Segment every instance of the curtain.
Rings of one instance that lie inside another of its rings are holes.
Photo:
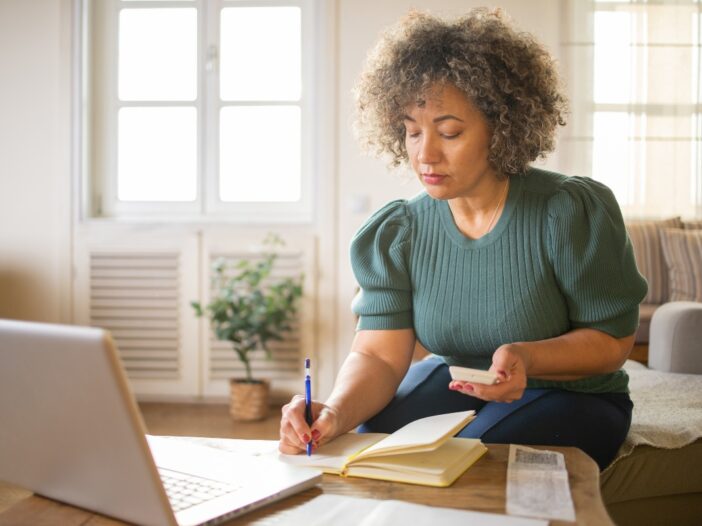
[[[571,104],[569,123],[561,137],[561,160],[568,174],[586,175],[607,184],[614,192],[626,217],[660,218],[679,215],[687,218],[702,217],[702,89],[701,80],[702,0],[627,1],[623,0],[569,0],[564,11],[563,67]]]

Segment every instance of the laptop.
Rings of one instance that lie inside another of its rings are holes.
[[[168,438],[147,436],[140,412],[131,392],[115,346],[108,331],[95,328],[0,320],[0,480],[24,487],[44,496],[136,524],[151,525],[193,525],[218,523],[311,487],[321,480],[320,471],[290,466],[277,461],[275,455],[244,455]]]

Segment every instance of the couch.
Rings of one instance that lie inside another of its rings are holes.
[[[648,292],[640,307],[640,325],[636,335],[636,345],[645,345],[649,344],[650,322],[653,314],[657,308],[669,301],[702,301],[702,220],[683,221],[679,216],[667,219],[655,221],[651,220],[627,221],[626,226],[633,248],[639,272],[645,277],[648,283]]]
[[[638,526],[672,524],[679,525],[702,525],[702,302],[668,302],[656,309],[651,319],[649,339],[649,367],[637,362],[629,361],[624,365],[630,377],[630,389],[634,407],[631,429],[615,460],[601,474],[600,485],[604,503],[614,522],[621,526],[634,525]]]
[[[686,525],[702,524],[702,221],[684,221],[677,217],[656,221],[628,221],[626,225],[639,270],[648,282],[649,290],[640,307],[640,325],[636,335],[636,347],[647,349],[647,355],[639,353],[635,357],[649,366],[629,360],[626,365],[634,408],[630,433],[614,461],[601,475],[601,489],[605,505],[616,524],[640,526],[666,524]]]

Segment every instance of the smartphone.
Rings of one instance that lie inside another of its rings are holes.
[[[498,383],[498,375],[494,372],[457,366],[449,366],[449,371],[453,380],[455,380],[491,385]]]

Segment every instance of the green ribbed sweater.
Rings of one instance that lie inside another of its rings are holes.
[[[358,330],[413,328],[417,337],[427,350],[451,364],[488,369],[493,351],[506,342],[546,340],[582,326],[597,329],[619,338],[632,334],[638,326],[638,306],[648,287],[638,272],[618,204],[608,187],[588,178],[570,177],[531,168],[526,175],[512,179],[503,213],[493,230],[476,241],[465,236],[457,229],[447,202],[434,199],[424,193],[410,200],[395,200],[376,212],[358,232],[351,243],[351,263],[361,290],[353,302],[353,310],[359,317]],[[628,378],[624,370],[570,382],[528,379],[528,387],[554,387],[585,392],[627,392]]]

